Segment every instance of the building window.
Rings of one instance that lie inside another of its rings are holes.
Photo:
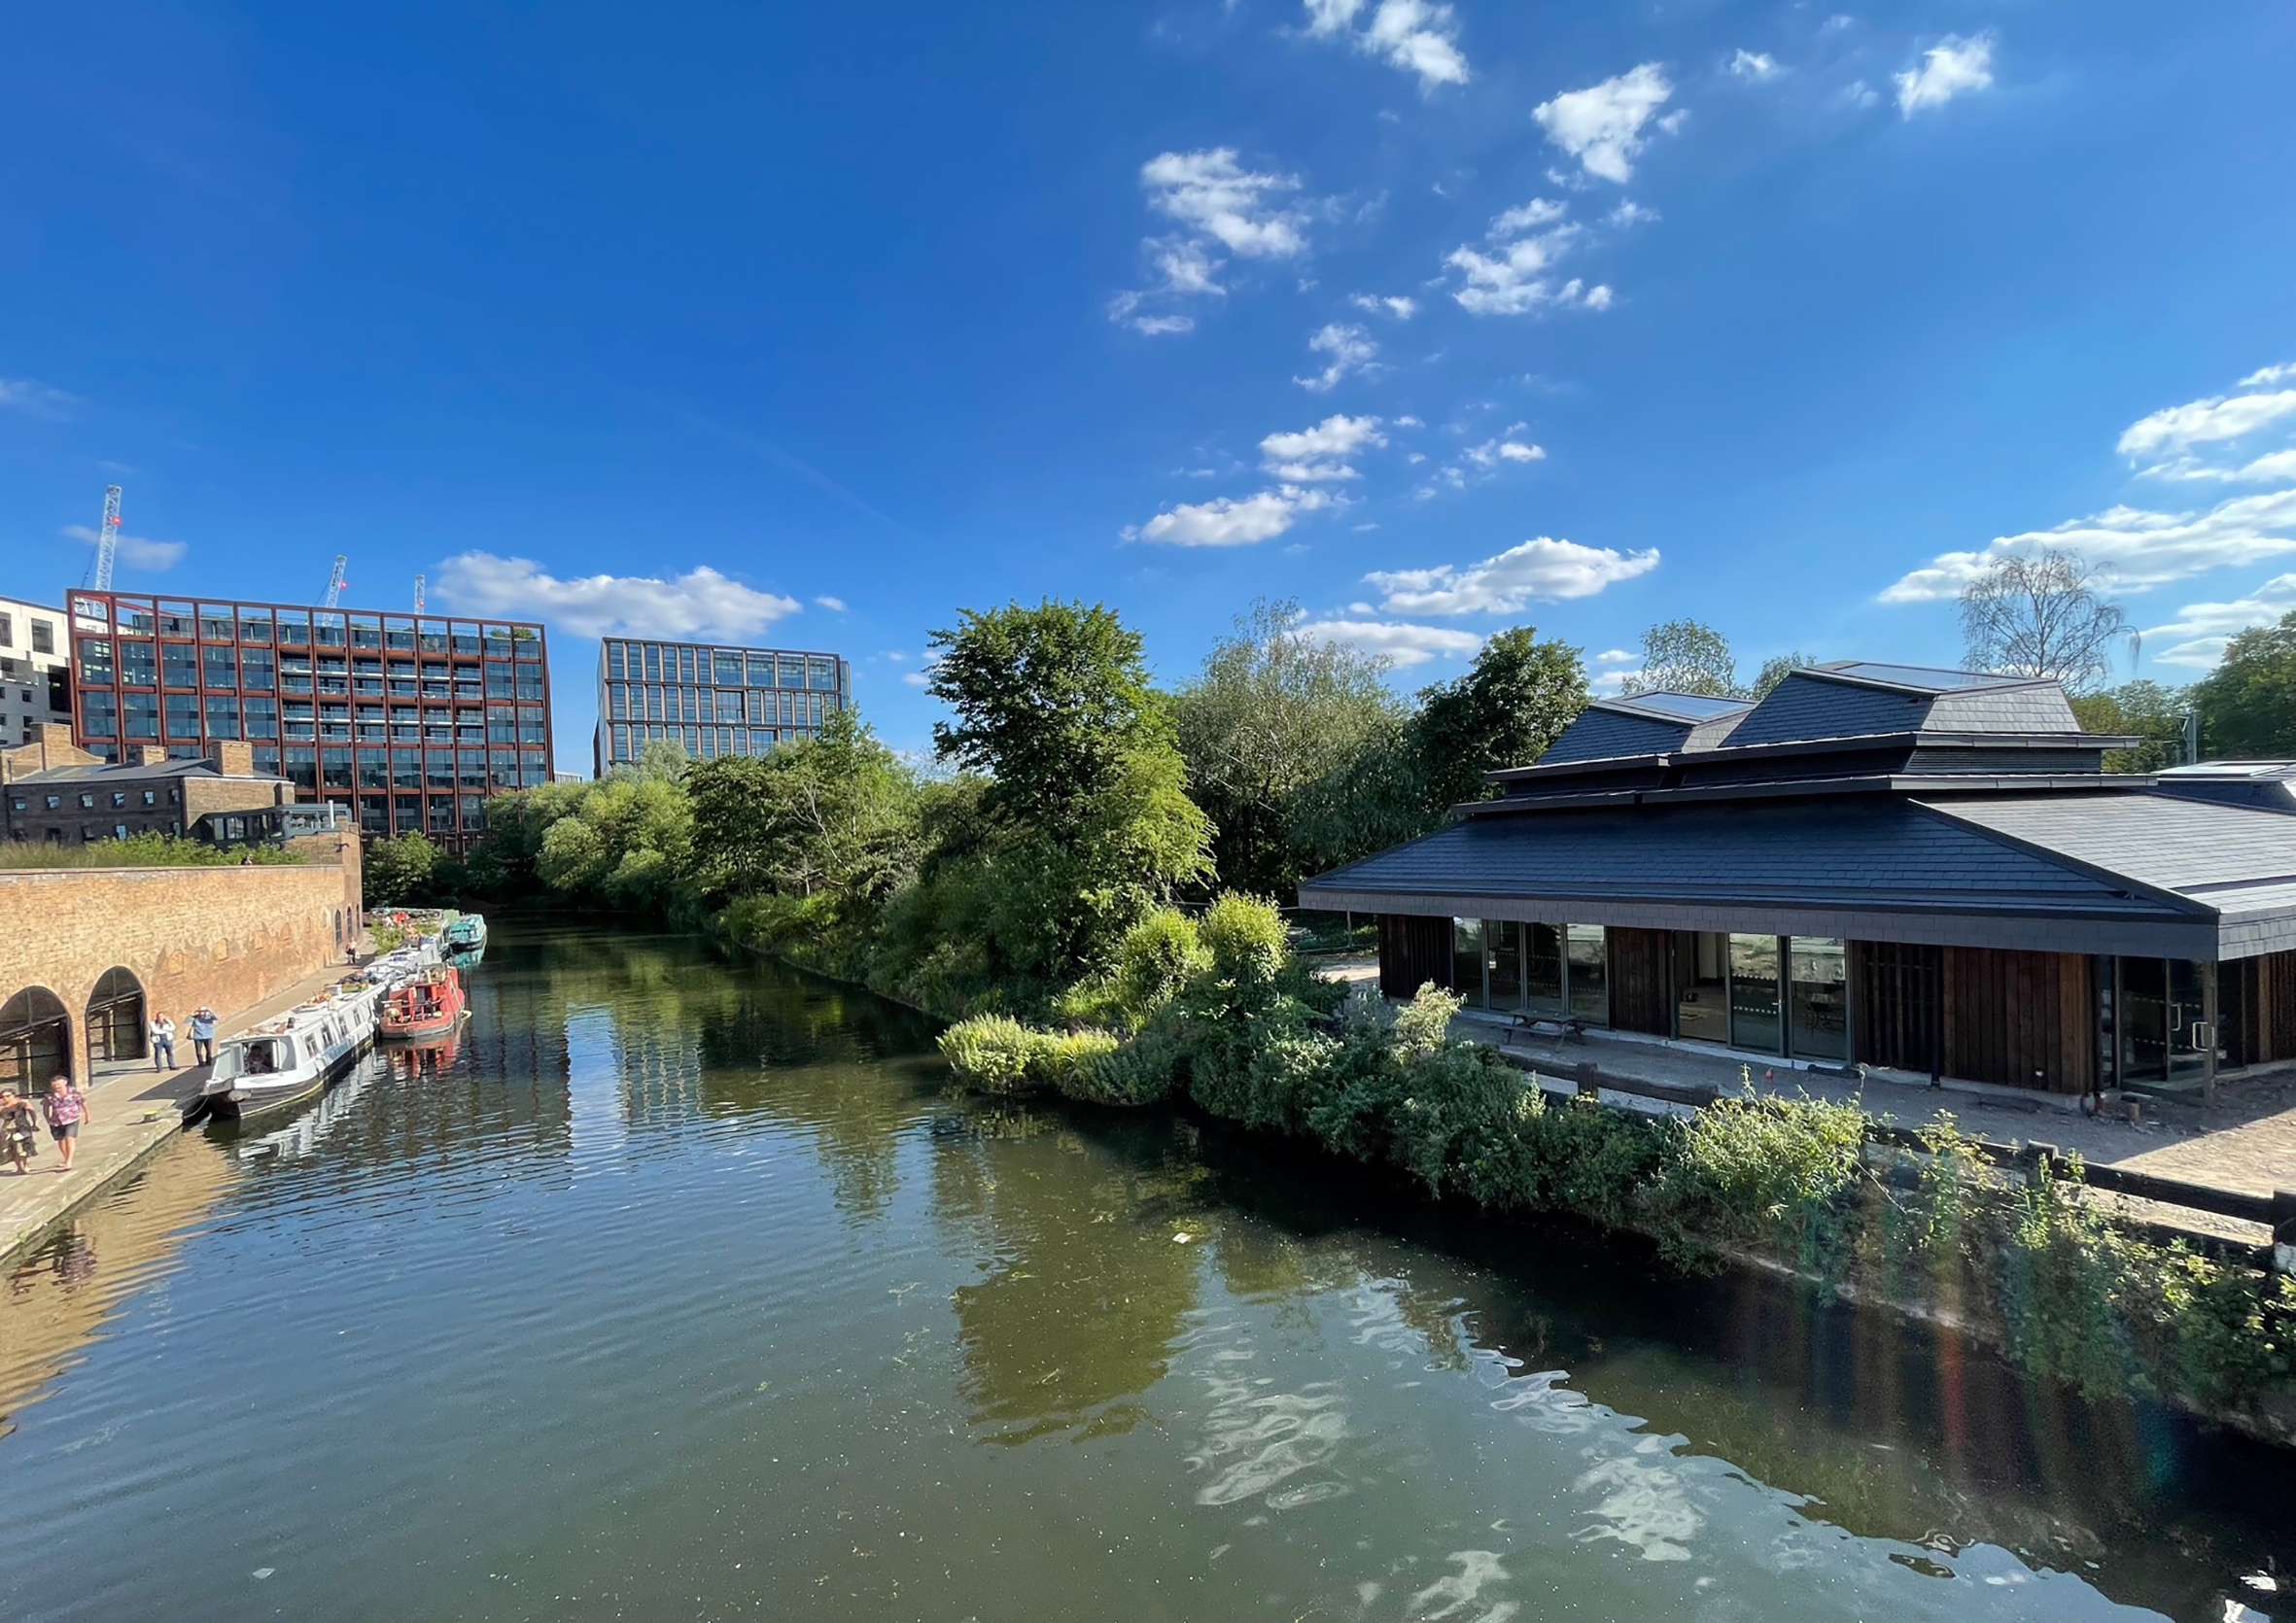
[[[121,680],[125,685],[151,687],[157,684],[156,651],[153,642],[139,640],[123,640],[119,644]]]
[[[172,740],[197,740],[200,736],[198,695],[194,693],[168,694],[164,700],[164,719],[166,736]]]
[[[624,677],[623,644],[613,641],[609,641],[605,644],[607,676],[610,679],[618,681]]]
[[[610,727],[610,760],[618,762],[630,760],[629,729],[627,725],[617,724]]]
[[[96,796],[91,792],[82,792],[78,797],[81,810],[95,810]]]
[[[235,688],[238,684],[236,650],[229,645],[209,645],[202,648],[202,669],[204,685],[209,688]]]
[[[53,654],[55,650],[54,628],[53,623],[43,620],[35,619],[30,622],[30,646],[34,653]]]
[[[85,637],[80,639],[80,679],[85,684],[91,683],[109,685],[114,681],[114,672],[111,641],[107,639]]]
[[[127,804],[128,797],[126,791],[112,791],[110,798],[110,806],[115,809],[123,809]]]
[[[713,652],[712,679],[719,687],[740,687],[744,679],[744,660],[742,654],[736,651],[720,649]]]
[[[233,741],[239,737],[239,702],[234,695],[210,693],[205,700],[205,718],[207,737]]]
[[[268,740],[278,738],[277,701],[269,698],[250,697],[242,701],[246,738],[253,740]]]
[[[1572,1015],[1590,1023],[1607,1024],[1609,1017],[1607,986],[1607,935],[1603,925],[1569,924],[1566,928],[1569,1001]]]
[[[1789,958],[1791,978],[1791,1051],[1795,1056],[1846,1060],[1849,1054],[1846,991],[1847,984],[1845,944],[1838,938],[1791,938]]]
[[[84,730],[91,739],[116,739],[119,731],[118,696],[110,692],[85,692],[82,697],[82,721]]]
[[[1730,1039],[1732,1046],[1774,1053],[1780,1051],[1780,1000],[1778,937],[1740,933],[1729,936]]]
[[[196,645],[191,643],[171,641],[160,644],[163,685],[169,688],[195,688],[197,683]]]
[[[1478,918],[1455,918],[1453,922],[1453,988],[1473,1006],[1483,1006],[1486,1002],[1484,983],[1485,957],[1485,924]]]
[[[747,679],[745,686],[754,688],[769,688],[775,685],[775,657],[768,653],[750,653],[746,656]]]
[[[0,613],[0,647],[13,646],[13,617],[7,613]]]

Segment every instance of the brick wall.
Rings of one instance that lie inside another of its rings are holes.
[[[347,963],[346,946],[357,937],[357,837],[324,837],[348,847],[348,863],[184,869],[41,870],[0,873],[0,1005],[28,985],[46,987],[73,1016],[73,1068],[83,1078],[88,1069],[85,1013],[97,980],[115,966],[132,972],[144,987],[148,1011],[165,1012],[178,1020],[180,1056],[188,1062],[191,1049],[179,1029],[201,1002],[229,1016],[329,966]]]

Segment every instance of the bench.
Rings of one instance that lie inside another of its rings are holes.
[[[1551,1017],[1518,1014],[1512,1019],[1510,1030],[1522,1032],[1526,1035],[1559,1041],[1585,1043],[1586,1020],[1578,1017]]]

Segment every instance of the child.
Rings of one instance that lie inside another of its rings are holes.
[[[37,1121],[30,1103],[12,1090],[0,1088],[0,1157],[12,1161],[18,1175],[29,1175],[28,1159],[37,1154]]]

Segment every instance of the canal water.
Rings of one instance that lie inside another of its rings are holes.
[[[11,1619],[813,1619],[1241,1620],[2296,1618],[2296,1479],[2284,1457],[2138,1409],[2085,1407],[2016,1381],[1987,1358],[1739,1279],[1683,1285],[1630,1245],[1428,1210],[1344,1167],[1167,1117],[997,1109],[949,1094],[926,1023],[887,1004],[674,938],[505,924],[473,981],[472,1018],[451,1051],[376,1057],[327,1099],[281,1125],[190,1134],[12,1271],[0,1307],[0,1617]]]

